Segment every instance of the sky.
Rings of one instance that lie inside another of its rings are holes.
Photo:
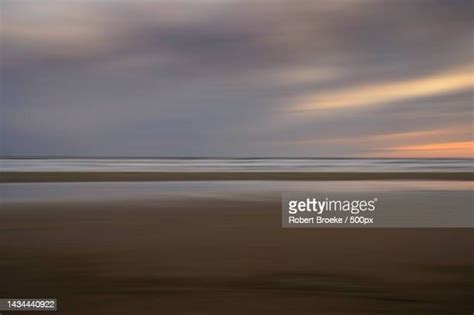
[[[75,0],[0,0],[1,70],[1,156],[185,156],[268,157],[473,157],[474,51],[474,1],[372,0],[311,1],[307,0],[175,0],[171,1]]]

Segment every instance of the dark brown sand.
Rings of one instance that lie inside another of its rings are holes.
[[[334,314],[473,314],[473,229],[281,229],[280,202],[242,201],[225,202],[217,199],[196,198],[191,199],[125,202],[6,204],[1,209],[0,232],[0,297],[58,297],[61,314]]]
[[[0,175],[0,183],[43,182],[91,182],[130,181],[185,181],[228,180],[297,180],[314,181],[329,180],[333,181],[342,180],[441,180],[474,181],[474,172],[441,172],[437,173],[429,172],[2,172]]]

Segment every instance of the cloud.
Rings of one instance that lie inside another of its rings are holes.
[[[461,70],[453,70],[424,77],[399,81],[394,81],[386,83],[376,83],[360,86],[350,86],[339,90],[326,92],[320,92],[313,96],[306,96],[301,100],[291,109],[305,111],[309,110],[324,109],[334,109],[350,107],[381,106],[391,103],[409,100],[415,100],[422,97],[430,97],[467,90],[474,88],[474,77],[473,73],[474,67],[467,67]]]
[[[70,2],[22,0],[4,0],[0,3],[2,11],[1,36],[2,41],[1,86],[3,154],[16,155],[175,155],[350,156],[371,154],[381,148],[381,142],[373,136],[438,129],[443,130],[470,124],[472,119],[472,1],[331,1],[287,0],[265,1],[228,0],[130,1],[100,1],[78,0]],[[418,145],[433,140],[426,135],[414,134],[410,137],[387,137],[383,147]],[[463,142],[472,137],[472,132],[465,129],[442,138],[446,142]],[[368,136],[372,141],[353,140],[342,145],[339,139],[352,139]],[[302,145],[299,141],[315,141],[318,145]]]
[[[387,149],[387,152],[383,154],[384,156],[397,157],[461,157],[474,158],[474,141],[466,141],[462,142],[434,143],[415,145],[394,147]]]

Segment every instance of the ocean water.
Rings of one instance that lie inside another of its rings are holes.
[[[209,172],[230,171],[234,172],[247,171],[272,172],[276,171],[293,172],[434,172],[472,172],[474,159],[363,159],[319,158],[204,158],[137,158],[66,159],[29,159],[0,159],[0,171],[28,171],[32,172],[39,171],[88,171],[113,172],[121,171],[166,172],[195,172],[204,171]]]

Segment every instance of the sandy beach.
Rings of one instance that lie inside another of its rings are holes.
[[[290,180],[309,181],[366,180],[441,180],[474,181],[474,172],[360,172],[249,172],[215,172],[2,172],[0,178],[0,183],[45,182],[103,182],[146,181],[204,181],[208,180],[217,181],[242,180]]]
[[[81,197],[81,201],[7,202],[2,207],[0,250],[2,254],[0,273],[0,296],[29,297],[38,296],[59,298],[59,314],[286,314],[290,313],[307,314],[458,314],[472,312],[473,259],[472,252],[474,233],[472,229],[281,229],[280,200],[274,196],[249,200],[229,191],[226,195],[219,193],[213,196],[194,196],[180,195],[172,197],[132,198],[125,196],[119,200],[91,200]],[[436,208],[437,198],[460,199],[462,207],[472,199],[472,192],[463,188],[461,192],[451,192],[443,189],[433,192],[432,206]],[[420,203],[416,194],[398,193],[394,195],[381,191],[379,196],[402,202],[419,206],[428,206],[425,201]]]

